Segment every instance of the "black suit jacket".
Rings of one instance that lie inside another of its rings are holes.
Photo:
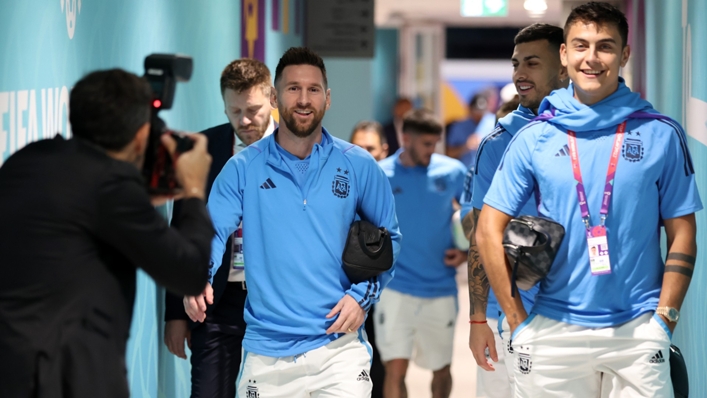
[[[212,158],[212,162],[207,183],[207,197],[210,192],[213,184],[216,178],[229,159],[233,156],[234,140],[234,133],[233,128],[229,122],[200,132],[208,137],[208,151]],[[165,298],[165,321],[176,320],[180,319],[187,320],[189,319],[183,307],[183,295],[178,295],[168,291]],[[214,289],[214,304],[207,307],[207,315],[210,315],[221,297],[227,284],[230,267],[222,265],[214,276],[212,288]],[[231,236],[226,244],[226,250],[222,259],[222,264],[229,264],[231,260],[232,250]],[[177,217],[181,211],[182,206],[181,201],[177,201],[174,206],[173,213]],[[180,218],[176,217],[173,221],[173,225],[178,224]],[[190,322],[190,327],[198,326],[197,323]]]
[[[400,144],[397,137],[397,133],[393,120],[391,122],[383,126],[383,130],[385,134],[388,145],[388,156],[392,155],[400,148]]]
[[[31,144],[11,156],[0,170],[0,397],[125,397],[129,395],[126,376],[125,355],[136,287],[136,268],[142,268],[160,284],[183,294],[196,294],[203,290],[207,277],[213,228],[202,200],[194,198],[183,201],[179,230],[170,227],[151,204],[140,173],[133,165],[109,157],[101,149],[78,139],[65,140],[59,137]]]

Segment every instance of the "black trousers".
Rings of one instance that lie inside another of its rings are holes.
[[[245,329],[245,323],[242,318],[246,295],[241,283],[228,283],[223,295],[203,324],[197,325],[191,332],[192,351],[191,362],[192,368],[191,372],[192,398],[234,398],[236,394],[236,380],[239,372],[241,361],[241,347]]]
[[[365,323],[365,328],[368,339],[372,347],[372,363],[370,373],[371,380],[373,385],[371,398],[383,398],[383,388],[385,377],[385,368],[380,358],[379,352],[376,345],[374,325],[374,317],[375,315],[374,308],[371,308]]]

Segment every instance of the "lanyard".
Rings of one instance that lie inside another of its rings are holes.
[[[609,210],[610,201],[613,190],[613,184],[622,144],[626,125],[626,120],[618,126],[616,133],[608,168],[600,213],[601,217],[601,225],[603,226]],[[586,194],[583,183],[581,173],[576,140],[576,135],[574,131],[568,130],[569,149],[574,177],[577,182],[576,188],[581,212],[583,221],[588,230],[590,226],[590,217]]]

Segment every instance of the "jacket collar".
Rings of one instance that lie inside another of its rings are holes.
[[[267,161],[272,166],[285,171],[289,170],[285,164],[281,154],[277,147],[278,145],[275,139],[279,132],[279,127],[269,136],[262,139],[267,140],[267,144],[263,149],[266,151]],[[321,143],[315,143],[313,147],[310,155],[312,158],[317,157],[320,165],[325,163],[334,148],[334,142],[332,137],[324,127],[322,127],[322,136]]]

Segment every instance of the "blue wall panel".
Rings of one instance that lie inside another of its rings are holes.
[[[707,60],[707,49],[704,45],[707,35],[707,0],[664,1],[660,0],[646,0],[646,47],[647,96],[656,108],[681,122],[690,136],[688,140],[696,172],[696,180],[703,202],[707,204],[707,70],[704,65]],[[707,372],[707,344],[703,334],[707,327],[707,314],[704,307],[707,302],[707,271],[703,268],[707,261],[707,212],[703,210],[696,214],[698,229],[697,237],[698,253],[697,264],[688,293],[682,308],[680,321],[674,333],[674,342],[681,348],[686,360],[690,377],[691,396],[707,398],[707,381],[704,377]]]

